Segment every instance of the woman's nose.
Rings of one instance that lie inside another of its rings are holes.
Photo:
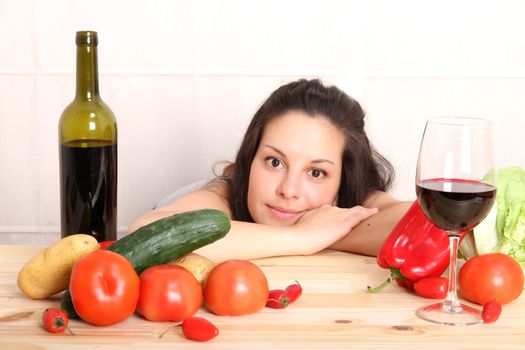
[[[302,186],[301,180],[299,175],[296,175],[291,173],[287,173],[280,183],[277,189],[277,194],[282,197],[288,199],[299,198],[301,194]]]

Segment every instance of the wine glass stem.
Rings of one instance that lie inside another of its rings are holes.
[[[443,311],[450,313],[458,313],[462,311],[462,308],[458,299],[457,294],[457,256],[459,244],[460,236],[457,232],[448,232],[449,240],[450,254],[449,275],[448,292],[446,298],[443,303]]]

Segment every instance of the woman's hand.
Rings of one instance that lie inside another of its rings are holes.
[[[374,215],[378,212],[377,208],[369,209],[361,206],[357,206],[350,208],[341,208],[329,205],[324,205],[318,208],[310,210],[301,217],[293,227],[297,237],[297,243],[303,246],[301,250],[303,255],[308,255],[313,254],[330,246],[344,237],[358,224]]]
[[[330,248],[345,251],[366,255],[375,256],[378,252],[384,241],[388,236],[392,230],[411,205],[412,201],[408,202],[392,201],[390,196],[383,194],[381,197],[385,200],[381,200],[380,196],[376,196],[376,200],[371,203],[367,203],[364,205],[377,207],[379,211],[377,215],[374,215],[357,225],[352,229],[351,233],[345,236],[340,240],[331,245]]]

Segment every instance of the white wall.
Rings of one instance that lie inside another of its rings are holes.
[[[398,173],[392,193],[402,199],[414,199],[414,176],[418,145],[426,118],[438,115],[479,115],[496,122],[500,165],[525,165],[520,138],[525,127],[525,37],[525,1],[275,1],[219,1],[43,0],[0,0],[0,239],[10,233],[36,232],[55,235],[59,228],[58,150],[57,129],[59,116],[74,94],[75,45],[74,38],[76,30],[96,30],[99,34],[99,66],[101,95],[116,114],[119,130],[119,182],[118,203],[119,229],[124,230],[133,219],[147,211],[164,195],[189,182],[211,176],[213,162],[232,159],[249,120],[263,99],[280,84],[301,77],[319,77],[328,83],[335,83],[360,101],[367,112],[368,131],[377,148],[393,162]]]

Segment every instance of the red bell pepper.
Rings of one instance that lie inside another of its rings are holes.
[[[449,265],[449,240],[446,232],[434,225],[423,213],[417,201],[415,201],[398,223],[382,245],[377,257],[377,262],[380,267],[391,270],[391,276],[383,284],[375,288],[368,287],[369,292],[378,292],[394,279],[401,286],[413,290],[414,283],[425,277],[436,277],[441,275]]]

